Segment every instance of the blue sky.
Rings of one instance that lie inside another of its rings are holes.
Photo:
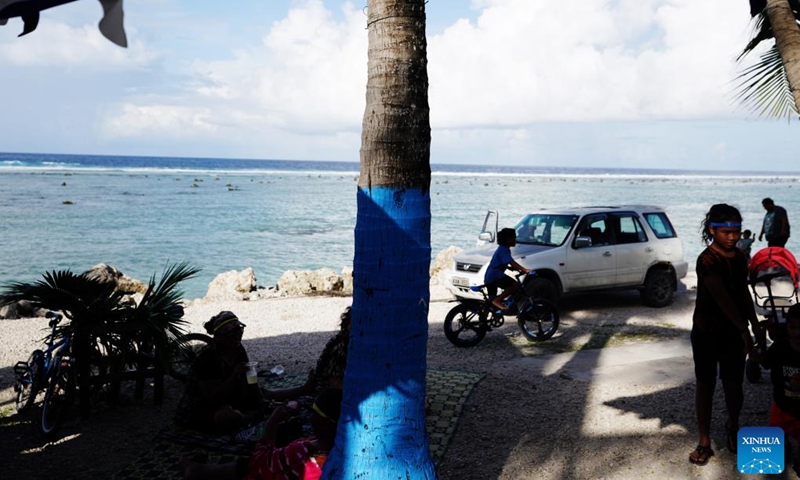
[[[797,121],[757,119],[736,105],[731,95],[740,66],[734,60],[750,33],[749,6],[725,0],[430,0],[427,4],[433,163],[797,171],[796,153],[800,146]],[[1,98],[0,137],[3,151],[30,152],[358,161],[366,79],[365,1],[311,0],[125,0],[125,22],[130,48],[122,50],[101,37],[96,27],[103,11],[96,0],[81,0],[43,12],[37,32],[18,39],[23,23],[17,18],[0,27]]]

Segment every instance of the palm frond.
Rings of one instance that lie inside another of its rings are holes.
[[[185,327],[188,323],[183,317],[183,308],[181,303],[184,292],[178,288],[179,283],[196,275],[201,269],[191,266],[186,261],[178,264],[168,265],[162,274],[160,281],[156,282],[154,274],[150,279],[147,290],[136,309],[134,316],[137,320],[146,322],[152,327],[150,340],[159,356],[159,361],[166,365],[170,351],[169,345],[175,342],[185,334]]]
[[[37,307],[57,311],[62,311],[68,318],[90,323],[96,320],[100,316],[104,317],[118,306],[120,295],[114,291],[114,285],[75,274],[68,270],[45,272],[42,279],[31,283],[13,282],[6,284],[4,291],[0,296],[0,304],[6,304],[21,300],[27,300]]]
[[[798,113],[789,85],[777,46],[773,45],[771,49],[763,53],[760,61],[744,70],[737,78],[739,82],[734,91],[734,95],[737,101],[758,116],[785,117],[790,120],[793,114]]]
[[[153,275],[148,284],[148,288],[137,308],[136,318],[148,320],[160,329],[165,329],[176,335],[184,333],[179,328],[188,323],[182,319],[183,313],[181,303],[183,291],[178,288],[179,283],[196,275],[201,270],[185,262],[177,264],[168,265],[165,269],[160,280],[157,284]]]
[[[745,56],[752,51],[762,42],[774,38],[770,22],[765,10],[766,1],[751,0],[751,15],[753,18],[753,36],[737,59],[738,62]],[[800,23],[800,0],[788,0],[791,9],[796,20]]]
[[[758,46],[762,42],[770,39],[774,37],[769,19],[765,13],[761,12],[753,17],[753,34],[751,39],[741,53],[737,56],[736,61],[739,61]]]

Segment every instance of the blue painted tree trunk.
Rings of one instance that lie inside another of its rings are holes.
[[[425,480],[437,478],[428,447],[424,409],[428,320],[430,250],[430,138],[424,0],[370,0],[368,8],[369,56],[366,111],[363,124],[360,174],[357,195],[352,321],[342,409],[335,445],[324,467],[323,479]]]
[[[370,189],[359,189],[354,270],[354,299],[348,365],[345,380],[343,415],[339,427],[335,450],[325,468],[325,478],[426,479],[435,478],[426,435],[424,409],[430,252],[430,199],[427,190],[378,187]]]

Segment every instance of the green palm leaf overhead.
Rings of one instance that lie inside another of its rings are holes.
[[[736,100],[752,113],[758,116],[765,116],[789,119],[799,113],[781,55],[774,40],[774,34],[765,9],[766,4],[765,0],[750,0],[751,14],[753,18],[754,25],[752,38],[737,58],[740,61],[764,42],[772,42],[771,48],[761,54],[759,61],[743,70],[741,74],[737,76],[733,94]],[[789,0],[788,2],[795,19],[800,20],[800,0]]]

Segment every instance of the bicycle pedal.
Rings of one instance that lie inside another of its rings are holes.
[[[19,376],[23,376],[29,370],[29,366],[27,362],[21,361],[16,363],[13,368],[15,375]]]

